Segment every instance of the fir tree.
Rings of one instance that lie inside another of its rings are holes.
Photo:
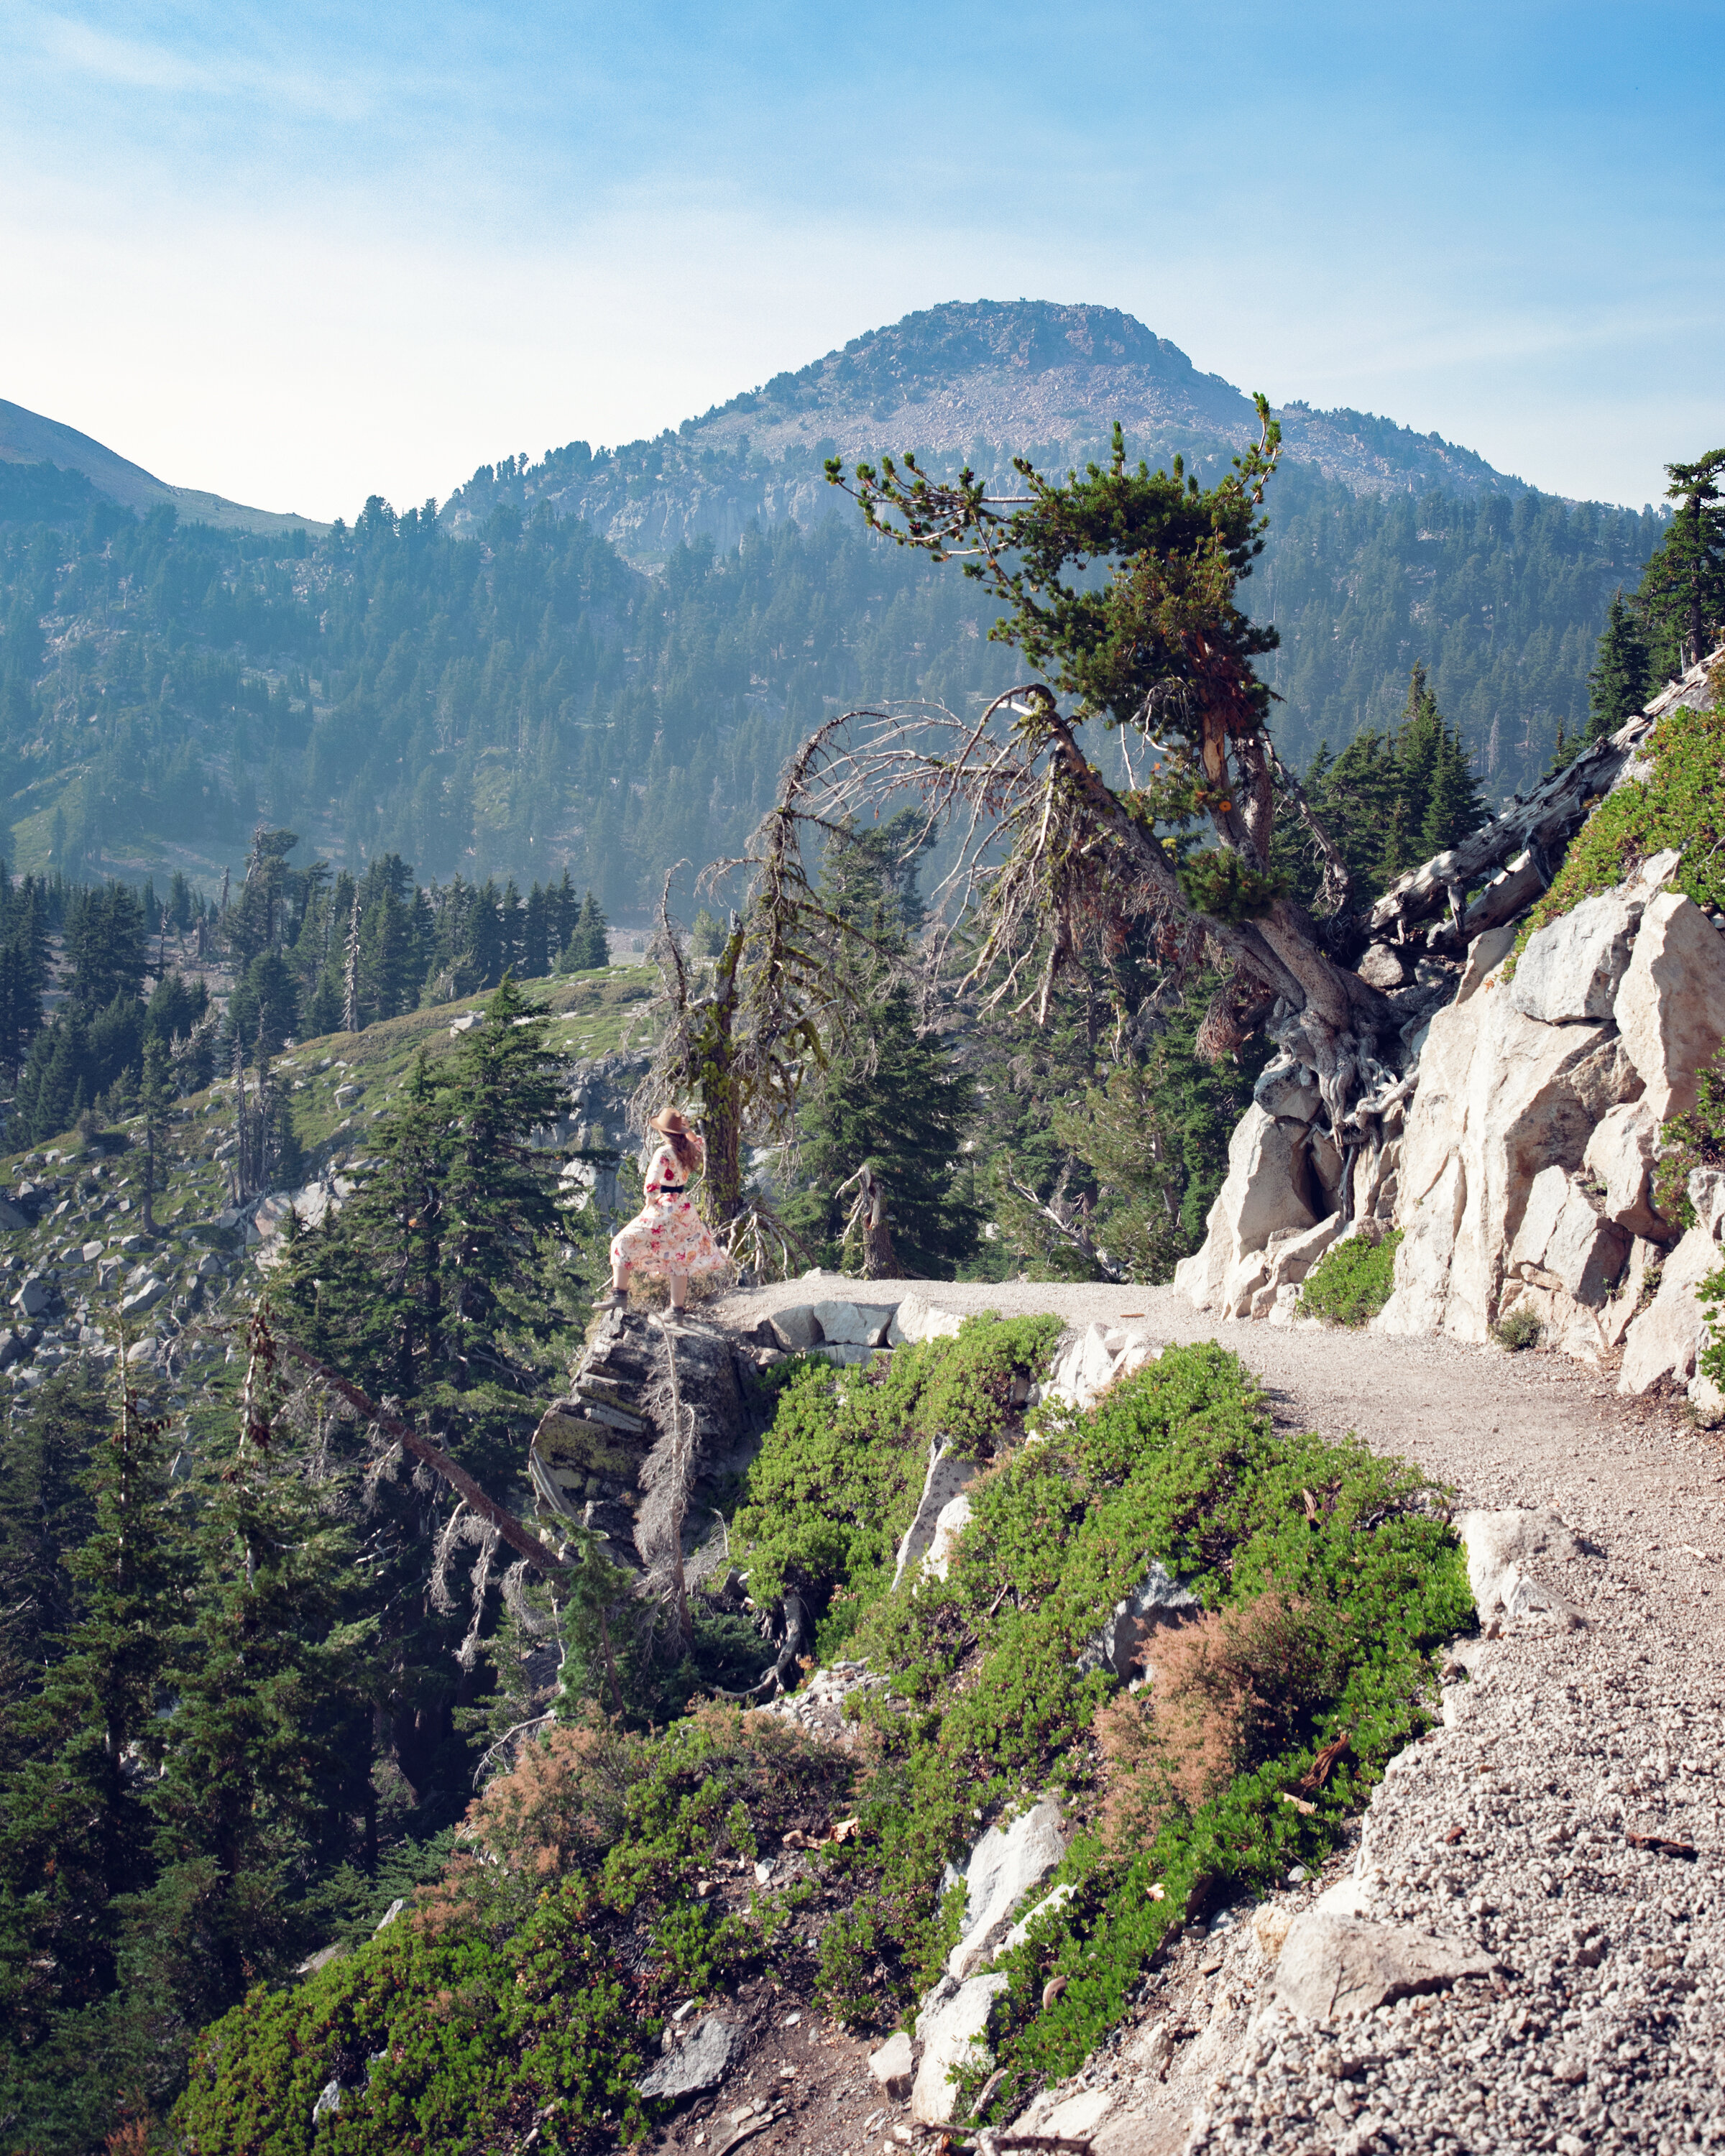
[[[182,1614],[184,1572],[182,1523],[171,1508],[163,1425],[143,1412],[136,1392],[124,1389],[108,1440],[95,1444],[86,1481],[95,1507],[95,1532],[69,1561],[77,1596],[77,1618],[56,1645],[39,1691],[8,1717],[8,1768],[0,1810],[0,1968],[8,2010],[0,2018],[22,2054],[44,2041],[56,2018],[100,1999],[114,1984],[121,1936],[121,1902],[147,1887],[154,1875],[149,1798],[167,1729],[156,1713],[157,1695]],[[63,1424],[69,1412],[88,1425],[90,1407],[63,1394],[54,1411]]]
[[[592,891],[588,890],[559,963],[559,971],[567,973],[603,968],[608,964],[608,945],[606,921]]]
[[[1642,711],[1651,695],[1652,684],[1651,660],[1647,639],[1635,613],[1625,601],[1620,586],[1614,594],[1607,626],[1600,636],[1596,665],[1589,680],[1589,716],[1587,738],[1594,742],[1613,733]]]
[[[867,1165],[883,1189],[892,1241],[902,1273],[911,1277],[952,1278],[975,1250],[980,1223],[961,1178],[963,1132],[974,1103],[972,1081],[954,1064],[938,1035],[919,1038],[909,994],[896,983],[875,995],[849,1044],[815,1081],[799,1117],[798,1179],[804,1187],[785,1209],[787,1220],[826,1264],[842,1260],[841,1270],[861,1271],[862,1247],[845,1240],[846,1206],[838,1194]]]
[[[1675,674],[1698,662],[1717,638],[1725,614],[1725,506],[1719,481],[1725,470],[1725,449],[1719,449],[1691,464],[1669,463],[1667,496],[1679,504],[1666,536],[1645,571],[1637,598],[1649,619],[1661,633],[1660,657],[1667,673]]]
[[[1444,727],[1440,720],[1420,843],[1421,861],[1455,846],[1465,837],[1487,821],[1490,813],[1460,734]]]

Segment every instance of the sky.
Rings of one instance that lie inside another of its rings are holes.
[[[1027,298],[1118,305],[1247,392],[1375,412],[1462,444],[1543,489],[1638,506],[1663,492],[1663,465],[1725,442],[1725,177],[1704,92],[1725,57],[1725,0],[1339,5],[1286,0],[850,0],[850,5],[369,2],[59,6],[0,1],[0,396],[76,427],[173,483],[319,518],[352,514],[375,490],[402,506],[449,494],[480,462],[585,439],[596,446],[651,434],[914,309],[949,299]]]

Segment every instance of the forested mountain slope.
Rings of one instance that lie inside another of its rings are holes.
[[[653,441],[593,456],[584,445],[485,468],[449,504],[397,513],[374,496],[351,529],[218,530],[161,499],[139,516],[90,461],[0,462],[0,848],[15,869],[135,879],[178,868],[213,893],[262,816],[355,870],[393,851],[423,880],[572,877],[617,916],[647,908],[670,865],[735,853],[809,727],[850,704],[896,696],[973,700],[1009,679],[982,598],[865,535],[819,476],[825,454],[916,442],[1001,465],[1007,448],[1068,461],[1122,414],[1134,454],[1183,448],[1206,469],[1246,436],[1245,400],[1123,315],[1024,305],[941,309],[898,325]],[[1615,588],[1634,586],[1665,520],[1537,495],[1466,453],[1377,419],[1286,411],[1289,454],[1271,490],[1269,546],[1245,593],[1284,636],[1267,663],[1284,748],[1299,763],[1394,719],[1416,663],[1496,795],[1523,785],[1586,718],[1586,677]]]

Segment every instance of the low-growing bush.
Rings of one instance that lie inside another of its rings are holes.
[[[1714,700],[1704,709],[1674,711],[1656,723],[1646,754],[1652,767],[1647,778],[1620,784],[1599,804],[1574,840],[1550,887],[1531,911],[1517,935],[1506,980],[1531,936],[1588,897],[1623,881],[1645,858],[1673,848],[1683,855],[1672,885],[1711,912],[1725,907],[1725,686],[1717,669],[1709,680]]]
[[[889,1360],[839,1368],[811,1358],[786,1384],[772,1431],[749,1476],[747,1499],[733,1522],[733,1546],[748,1572],[751,1596],[762,1605],[794,1585],[821,1617],[836,1590],[849,1599],[846,1628],[890,1580],[896,1546],[912,1519],[923,1486],[931,1443],[937,1437],[972,1458],[986,1459],[1011,1419],[1013,1385],[1041,1369],[1061,1328],[1057,1317],[1002,1320],[987,1315],[966,1319],[958,1336],[901,1347]]]
[[[1004,2114],[1036,2078],[1073,2070],[1126,2009],[1150,1954],[1198,1901],[1263,1889],[1295,1861],[1315,1862],[1390,1754],[1426,1723],[1432,1694],[1429,1650],[1468,1620],[1468,1589],[1453,1539],[1416,1473],[1356,1445],[1276,1433],[1238,1360],[1211,1343],[1170,1349],[1087,1415],[1049,1414],[1038,1443],[1014,1450],[971,1486],[972,1517],[943,1580],[927,1577],[875,1602],[852,1645],[893,1676],[892,1697],[864,1709],[872,1770],[856,1801],[862,1830],[837,1857],[852,1907],[828,1927],[820,1956],[827,2004],[855,2026],[890,2027],[934,1981],[958,1931],[959,1897],[942,1892],[943,1866],[963,1861],[983,1822],[1041,1792],[1060,1792],[1077,1833],[1061,1875],[1073,1897],[1011,1957],[998,2059],[1008,2073],[990,2108]],[[1206,1615],[1185,1633],[1153,1635],[1146,1651],[1159,1677],[1147,1709],[1121,1707],[1112,1676],[1078,1667],[1081,1651],[1155,1559],[1189,1585]],[[1171,1702],[1167,1746],[1154,1733],[1156,1698]],[[1127,1718],[1149,1712],[1150,1728],[1129,1748]],[[1153,1771],[1132,1789],[1127,1749]],[[1069,1981],[1046,2008],[1043,1986],[1055,1974]]]
[[[1494,1337],[1499,1344],[1512,1352],[1522,1352],[1536,1347],[1543,1336],[1543,1324],[1532,1310],[1524,1307],[1517,1307],[1499,1321],[1492,1328]]]
[[[366,1946],[285,1992],[262,1986],[201,2036],[172,2126],[186,2155],[369,2156],[395,2148],[448,2156],[515,2145],[541,2118],[543,2145],[578,2152],[640,2137],[652,2118],[635,2086],[655,2056],[666,2011],[680,1996],[710,1994],[768,1965],[800,1907],[798,1896],[753,1897],[740,1912],[701,1890],[719,1868],[748,1865],[788,1832],[825,1826],[855,1771],[845,1754],[812,1744],[778,1717],[707,1707],[651,1738],[592,1726],[556,1728],[470,1811],[464,1851],[439,1887]],[[342,2086],[340,2110],[311,2123],[320,2092],[332,2079]]]
[[[1347,1327],[1362,1327],[1383,1309],[1393,1289],[1395,1252],[1402,1239],[1402,1231],[1397,1229],[1374,1243],[1361,1236],[1332,1245],[1308,1274],[1301,1287],[1302,1306],[1314,1314]]]

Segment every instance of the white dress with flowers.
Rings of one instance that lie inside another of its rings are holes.
[[[644,1183],[646,1202],[642,1212],[618,1231],[609,1247],[614,1265],[626,1265],[638,1271],[660,1276],[693,1274],[720,1270],[726,1262],[686,1192],[684,1171],[670,1146],[662,1146],[653,1157]]]

